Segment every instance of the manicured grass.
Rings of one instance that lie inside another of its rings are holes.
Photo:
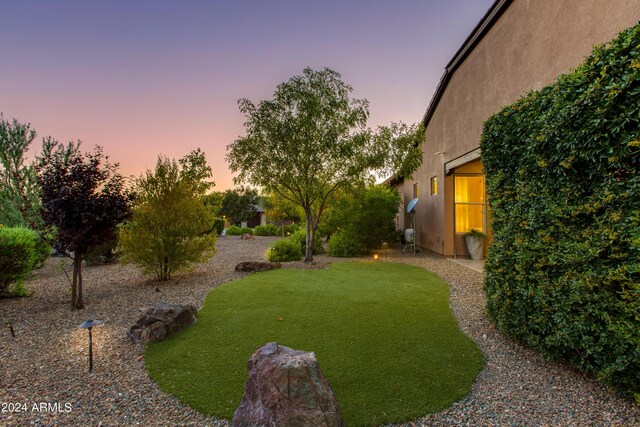
[[[202,413],[230,419],[242,396],[247,375],[246,364],[252,353],[263,344],[272,341],[296,349],[315,352],[322,370],[335,392],[347,426],[372,425],[411,420],[444,409],[467,394],[483,364],[482,356],[474,343],[459,330],[448,304],[448,286],[438,277],[422,269],[401,264],[382,262],[335,263],[323,270],[297,270],[287,269],[255,274],[212,290],[209,294],[194,326],[160,343],[147,345],[145,359],[149,374],[163,389]]]

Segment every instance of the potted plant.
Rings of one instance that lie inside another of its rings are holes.
[[[486,235],[480,231],[476,229],[472,228],[465,235],[465,241],[468,251],[472,260],[483,260],[484,239]]]

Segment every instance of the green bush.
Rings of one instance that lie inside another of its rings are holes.
[[[297,231],[290,236],[290,239],[297,241],[300,245],[303,253],[306,253],[306,231],[301,229]],[[317,233],[315,234],[313,243],[312,252],[314,255],[322,253],[324,249],[321,239]]]
[[[373,250],[381,247],[383,242],[393,242],[397,239],[395,220],[400,202],[400,196],[396,191],[386,186],[376,185],[359,188],[354,193],[347,193],[338,198],[322,226],[323,231],[331,236],[330,243],[333,239],[333,235],[339,232],[342,236],[338,242],[334,243],[332,256],[356,256],[368,254]],[[344,255],[335,255],[339,253]]]
[[[23,289],[22,284],[23,280],[28,276],[39,261],[39,256],[36,246],[39,239],[36,233],[26,228],[20,227],[0,227],[0,295],[7,296],[20,294]],[[16,285],[16,292],[12,292],[11,285]]]
[[[256,226],[254,230],[255,235],[258,236],[277,236],[281,235],[281,229],[275,225],[271,224],[266,224],[268,225],[260,226]]]
[[[226,235],[233,236],[239,236],[244,234],[241,228],[235,225],[230,225],[226,230]]]
[[[253,235],[254,233],[253,229],[252,229],[248,227],[243,227],[239,230],[241,231],[241,235],[248,234]]]
[[[575,72],[559,77],[556,82],[523,98],[499,112],[485,123],[481,144],[488,196],[491,202],[493,239],[485,267],[484,289],[487,296],[487,313],[499,328],[551,358],[563,358],[628,395],[640,395],[640,47],[640,25],[635,25],[609,44],[597,48]]]
[[[224,229],[225,224],[225,220],[222,218],[214,218],[213,227],[212,227],[216,232],[217,235],[221,235]]]
[[[291,223],[293,224],[285,225],[284,227],[284,231],[285,235],[291,235],[293,234],[301,229],[300,225],[299,225],[295,223]]]
[[[351,235],[348,231],[338,231],[329,239],[328,249],[329,255],[336,257],[355,257],[363,255],[366,252],[360,240]]]
[[[267,251],[267,260],[270,262],[278,262],[299,261],[303,256],[302,248],[298,240],[288,238],[286,239],[280,239],[273,243]]]

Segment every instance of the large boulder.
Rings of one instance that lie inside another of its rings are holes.
[[[130,329],[126,336],[135,343],[145,343],[155,341],[160,341],[172,334],[187,327],[196,321],[196,306],[190,305],[170,304],[162,302],[157,302],[153,306],[141,308],[142,314],[138,321]]]
[[[295,427],[314,426],[333,427],[344,426],[338,403],[328,382],[321,372],[314,353],[294,350],[271,342],[258,349],[251,357],[247,366],[249,378],[245,386],[245,392],[239,407],[235,411],[231,427],[243,427],[247,426],[258,427]]]
[[[281,268],[282,264],[278,262],[242,262],[236,265],[235,270],[239,272],[262,272]]]

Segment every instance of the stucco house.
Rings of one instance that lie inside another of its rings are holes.
[[[414,197],[419,197],[416,213],[416,246],[450,257],[468,257],[463,236],[471,227],[482,230],[490,236],[489,219],[491,214],[484,188],[484,179],[479,147],[483,123],[493,114],[532,90],[539,89],[552,82],[561,74],[576,68],[591,51],[594,46],[611,40],[622,30],[636,24],[640,18],[640,0],[496,0],[446,66],[445,71],[422,119],[425,126],[425,140],[423,144],[423,164],[410,179],[392,179],[389,183],[400,191],[405,205]],[[411,228],[411,216],[399,211],[398,224],[401,229]]]

